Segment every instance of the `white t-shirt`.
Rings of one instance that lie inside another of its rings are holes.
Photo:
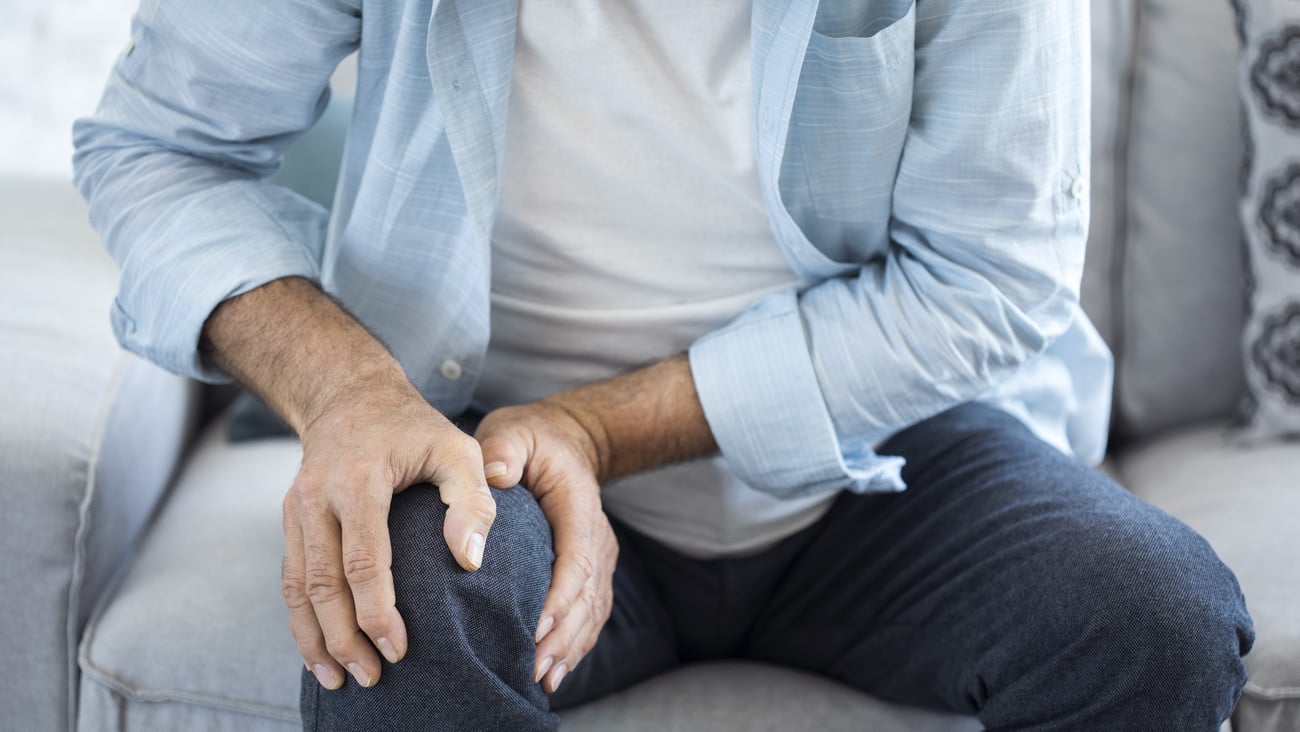
[[[492,240],[491,340],[475,403],[482,409],[530,401],[562,389],[602,379],[681,353],[698,337],[730,321],[758,297],[799,283],[769,229],[755,167],[750,37],[751,0],[645,0],[552,2],[521,0],[499,207]],[[611,483],[602,490],[606,510],[632,527],[694,557],[732,556],[757,551],[817,520],[834,496],[781,501],[751,489],[733,475],[721,457],[650,470]]]

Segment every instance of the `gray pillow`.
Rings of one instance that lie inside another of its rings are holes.
[[[1300,4],[1292,0],[1231,0],[1237,16],[1242,49],[1239,71],[1246,118],[1247,152],[1242,178],[1241,214],[1246,236],[1249,278],[1247,290],[1249,315],[1243,334],[1244,365],[1249,392],[1240,435],[1248,441],[1300,436],[1300,74]]]

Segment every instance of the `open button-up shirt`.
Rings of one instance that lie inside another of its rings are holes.
[[[825,4],[812,0],[755,0],[752,19],[755,155],[770,225],[801,283],[756,302],[734,321],[694,342],[689,357],[701,402],[723,455],[747,484],[781,497],[833,490],[902,490],[901,459],[874,451],[887,435],[960,402],[979,399],[1007,409],[1048,442],[1089,462],[1104,453],[1112,369],[1110,354],[1078,305],[1088,219],[1088,4],[1055,0],[878,0]],[[512,0],[282,0],[144,0],[96,114],[76,125],[76,174],[95,223],[124,272],[111,321],[126,347],[180,374],[220,380],[196,349],[203,322],[219,302],[286,275],[316,279],[386,343],[426,398],[445,413],[458,413],[472,396],[489,336],[490,237],[499,183],[518,8]],[[287,147],[323,113],[330,74],[347,54],[360,49],[355,105],[337,195],[331,212],[265,180]]]

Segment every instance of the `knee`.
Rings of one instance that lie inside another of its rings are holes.
[[[418,484],[394,496],[388,519],[397,605],[407,630],[408,652],[398,664],[385,663],[379,684],[367,690],[350,683],[336,692],[324,692],[309,675],[304,677],[301,705],[305,725],[315,729],[368,729],[393,726],[408,729],[555,729],[557,720],[548,710],[546,695],[533,681],[534,630],[549,582],[551,557],[549,528],[534,499],[522,488],[493,492],[499,506],[480,570],[467,573],[455,562],[443,539],[442,527],[446,509],[434,487]]]
[[[1065,578],[1072,588],[1065,594],[1076,607],[1057,648],[1078,648],[1083,656],[1101,664],[1096,670],[1115,694],[1126,690],[1142,698],[1154,710],[1181,709],[1216,725],[1230,714],[1246,679],[1243,657],[1254,642],[1253,626],[1236,578],[1202,537],[1179,522],[1151,508],[1154,519],[1143,523],[1120,522],[1078,533],[1069,541],[1076,547],[1071,560],[1064,563]]]
[[[522,632],[537,620],[549,584],[552,555],[550,528],[534,498],[523,487],[494,491],[498,512],[489,534],[481,568],[474,572],[466,572],[456,563],[442,536],[446,508],[433,486],[418,484],[394,496],[388,523],[393,553],[392,565],[398,608],[409,626],[427,625],[423,618],[443,628],[448,620],[492,617],[496,633]],[[530,639],[532,628],[525,630]]]

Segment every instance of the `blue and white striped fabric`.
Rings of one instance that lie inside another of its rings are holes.
[[[757,161],[770,224],[803,284],[759,301],[734,321],[694,343],[689,354],[699,393],[718,443],[737,474],[754,487],[782,497],[832,490],[901,490],[900,459],[875,454],[874,446],[894,431],[964,401],[982,399],[1008,410],[1057,447],[1092,462],[1104,453],[1112,366],[1108,351],[1078,306],[1088,217],[1088,5],[1076,0],[858,0],[755,0],[752,23]],[[429,401],[449,414],[462,410],[471,398],[489,335],[489,240],[501,166],[516,17],[512,0],[408,0],[362,6],[361,0],[145,0],[134,22],[132,48],[118,61],[96,115],[75,126],[77,179],[95,223],[124,272],[112,322],[124,345],[173,371],[211,380],[222,378],[196,352],[202,323],[219,301],[291,274],[318,280],[387,344]],[[330,73],[344,56],[360,47],[359,82],[341,181],[332,213],[264,180],[287,147],[323,112]],[[449,359],[463,365],[462,373],[438,368]]]

